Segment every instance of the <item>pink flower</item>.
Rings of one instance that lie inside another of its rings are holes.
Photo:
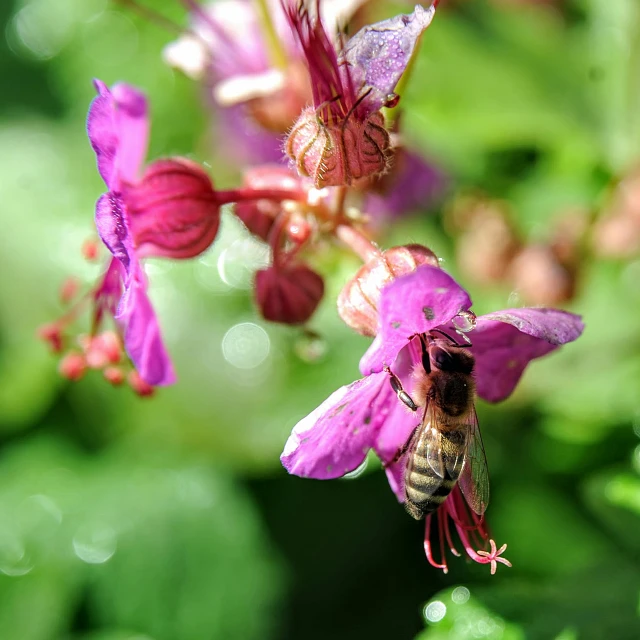
[[[388,368],[398,377],[409,394],[413,392],[413,368],[423,366],[420,336],[440,337],[439,330],[455,335],[456,323],[468,317],[471,301],[466,291],[441,269],[426,264],[388,284],[382,291],[378,307],[380,320],[377,336],[361,360],[360,367],[364,377],[337,390],[315,410],[295,426],[281,457],[282,463],[289,472],[300,476],[321,479],[337,478],[356,469],[364,460],[369,450],[373,449],[385,465],[389,483],[399,501],[404,502],[404,465],[395,459],[420,421],[398,398],[390,383]],[[467,348],[475,360],[474,377],[478,396],[491,402],[501,401],[512,392],[529,362],[577,338],[584,328],[579,316],[558,309],[507,309],[478,317],[475,327],[469,334],[472,345]],[[488,534],[484,522],[469,509],[459,491],[455,489],[436,513],[441,544],[451,544],[448,523],[453,521],[467,554],[479,563],[497,561],[498,552],[484,556],[473,546],[486,544]],[[432,564],[446,567],[446,561],[436,562],[431,551],[430,517],[428,517],[425,549]]]
[[[318,16],[311,16],[305,2],[297,4],[290,0],[286,7],[287,16],[303,50],[310,76],[313,95],[313,106],[304,110],[289,134],[285,149],[301,176],[312,177],[315,187],[351,185],[364,178],[380,175],[386,171],[391,157],[391,142],[380,108],[396,106],[399,98],[393,91],[409,63],[419,37],[432,20],[435,10],[433,6],[427,10],[418,5],[411,15],[401,15],[367,27],[355,34],[341,51],[337,51]]]
[[[92,101],[87,122],[87,132],[97,158],[98,169],[109,190],[99,198],[96,205],[96,225],[101,238],[113,256],[103,282],[94,295],[96,302],[96,317],[101,318],[105,312],[113,316],[124,333],[124,346],[142,379],[152,385],[165,385],[175,382],[173,366],[164,346],[156,316],[147,294],[147,280],[139,261],[142,256],[160,256],[176,258],[192,257],[207,248],[215,237],[219,222],[219,205],[209,178],[201,168],[187,160],[179,159],[162,160],[149,166],[142,177],[140,171],[146,153],[149,129],[146,98],[136,89],[126,84],[115,85],[110,91],[102,81],[96,80],[95,85],[99,95]]]

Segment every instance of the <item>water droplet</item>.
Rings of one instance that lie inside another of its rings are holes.
[[[252,369],[257,367],[268,357],[270,350],[270,338],[266,331],[258,325],[253,323],[240,323],[230,328],[222,339],[222,350],[225,360],[235,367],[241,369]]]
[[[218,273],[223,282],[229,286],[238,289],[250,289],[252,285],[255,271],[268,265],[270,260],[269,249],[265,244],[251,237],[247,237],[234,242],[221,253],[217,261]]]
[[[456,317],[453,318],[452,322],[455,327],[457,331],[467,333],[475,329],[477,322],[477,318],[475,314],[471,311],[465,310],[461,310]]]
[[[116,533],[111,527],[100,525],[84,525],[77,530],[72,542],[74,551],[77,557],[86,563],[91,564],[101,564],[106,562],[115,554],[117,546],[117,538]]]
[[[353,479],[359,477],[364,472],[368,465],[368,458],[364,458],[366,459],[354,470],[342,476],[342,479]]]
[[[439,601],[433,601],[427,605],[424,609],[424,616],[426,620],[430,622],[435,623],[439,622],[445,617],[447,608],[443,602]]]
[[[459,586],[454,589],[451,596],[452,601],[457,604],[464,604],[468,601],[470,597],[470,593],[469,589],[463,586]]]
[[[636,472],[636,473],[640,474],[640,445],[637,445],[634,450],[632,461],[633,466]]]
[[[30,557],[27,553],[24,545],[21,540],[13,535],[9,534],[0,538],[0,572],[11,577],[19,577],[28,574],[33,568],[33,564]]]
[[[327,343],[320,335],[312,331],[307,330],[298,338],[294,344],[294,350],[297,356],[302,360],[306,362],[313,363],[320,361],[326,355],[327,349]]]

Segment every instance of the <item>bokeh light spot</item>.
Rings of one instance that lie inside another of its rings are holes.
[[[235,367],[241,369],[252,369],[257,367],[268,357],[270,350],[270,338],[266,331],[255,323],[240,323],[228,330],[222,341],[222,350],[225,360]]]

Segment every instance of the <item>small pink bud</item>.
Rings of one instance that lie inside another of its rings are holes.
[[[148,397],[154,394],[155,390],[153,386],[144,381],[137,370],[132,370],[127,377],[128,384],[139,397]]]
[[[308,220],[301,214],[297,212],[294,212],[289,219],[286,231],[287,237],[294,243],[299,246],[300,246],[307,242],[311,236],[313,231],[312,227]]]
[[[324,124],[312,106],[303,111],[288,137],[285,148],[287,154],[294,162],[300,176],[311,177],[316,187],[352,185],[360,179],[382,174],[386,171],[392,153],[389,134],[384,125],[384,118],[380,112],[375,112],[362,122],[353,116],[345,120],[331,124]]]
[[[282,202],[266,199],[250,200],[235,203],[235,213],[251,233],[266,241],[275,220],[282,211]],[[274,165],[267,165],[249,169],[244,175],[243,186],[250,190],[300,190],[302,195],[302,188],[300,184],[300,179],[293,175],[288,168]]]
[[[210,246],[218,231],[220,216],[219,206],[216,193],[208,175],[198,164],[183,158],[172,158],[155,161],[148,166],[142,179],[139,183],[127,187],[124,192],[124,199],[129,213],[131,230],[139,256],[158,256],[179,259],[191,258],[200,254]]]
[[[267,320],[288,324],[298,324],[306,322],[311,316],[317,307],[324,294],[324,282],[322,277],[305,265],[296,265],[292,266],[272,267],[256,272],[255,289],[257,302],[263,316]]]
[[[104,369],[103,373],[104,379],[114,386],[120,386],[124,382],[126,377],[124,372],[121,368],[114,366],[109,366]]]
[[[77,352],[68,352],[61,360],[58,366],[58,371],[63,377],[73,381],[76,381],[82,378],[86,370],[86,362],[84,356]]]
[[[120,361],[122,354],[122,346],[119,336],[113,331],[105,331],[98,336],[102,350],[110,364],[116,364]]]
[[[49,323],[41,326],[37,329],[36,334],[38,338],[48,343],[50,348],[53,353],[61,353],[63,346],[63,341],[62,330],[58,323]]]
[[[349,280],[338,296],[337,306],[339,315],[347,325],[363,335],[372,337],[376,335],[379,325],[377,307],[382,289],[397,277],[408,274],[424,264],[439,266],[438,259],[431,250],[421,245],[413,244],[402,246],[394,247],[382,252],[363,265],[358,271],[353,278]]]
[[[61,286],[59,291],[59,295],[60,299],[63,304],[67,304],[71,302],[76,296],[80,288],[80,284],[77,278],[71,277],[67,277],[64,281]]]
[[[99,257],[100,250],[100,246],[98,240],[94,238],[91,238],[84,241],[81,248],[81,253],[85,260],[92,262],[96,261]]]

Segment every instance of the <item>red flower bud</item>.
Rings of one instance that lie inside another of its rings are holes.
[[[141,397],[148,397],[154,394],[154,387],[142,379],[142,378],[137,370],[131,370],[127,378],[128,384],[137,395]]]
[[[113,386],[119,386],[123,383],[125,379],[125,375],[124,371],[120,368],[115,366],[109,366],[104,369],[103,374],[104,378]]]
[[[58,371],[63,377],[73,381],[76,381],[82,378],[86,370],[86,362],[84,356],[77,352],[68,352],[61,360],[58,366]]]
[[[208,175],[198,164],[183,158],[171,158],[154,162],[148,166],[141,181],[126,188],[123,195],[129,215],[129,221],[138,256],[158,256],[180,259],[191,258],[201,253],[211,245],[217,233],[220,217],[219,206],[216,193]]]
[[[338,297],[337,305],[339,315],[347,325],[363,335],[372,337],[376,335],[379,325],[377,307],[382,289],[396,278],[411,272],[421,265],[428,264],[434,266],[439,266],[438,259],[430,249],[416,244],[394,247],[382,252],[362,266],[352,279],[345,285]]]
[[[53,353],[61,353],[63,346],[63,339],[62,330],[59,324],[55,322],[40,326],[37,330],[36,334],[38,338],[48,343]]]
[[[271,321],[289,324],[298,324],[306,322],[311,316],[317,307],[324,293],[324,283],[322,277],[305,265],[295,265],[279,267],[274,266],[256,272],[255,285],[256,297],[258,305],[264,318]]]
[[[303,111],[288,137],[285,148],[287,155],[295,162],[295,166],[301,176],[312,178],[316,187],[353,185],[359,179],[379,175],[386,171],[391,153],[389,134],[384,126],[384,118],[380,112],[375,112],[362,121],[354,117],[332,124],[325,124],[318,116],[315,108],[309,107]]]

